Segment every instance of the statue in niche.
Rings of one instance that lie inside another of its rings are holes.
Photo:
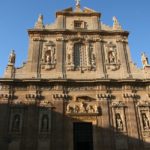
[[[47,52],[45,57],[46,63],[50,63],[51,61],[50,54],[51,53]]]
[[[142,53],[141,59],[142,61],[142,63],[144,67],[148,65],[149,64],[148,59],[148,57],[144,54],[146,53]]]
[[[12,52],[10,53],[9,60],[10,65],[11,64],[15,64],[16,55],[14,50],[12,50]]]
[[[108,55],[108,59],[109,63],[116,63],[117,61],[117,56],[115,55],[117,55],[115,50],[114,52],[114,49],[111,47],[109,50]]]
[[[88,62],[88,65],[90,65],[92,68],[95,68],[96,67],[96,56],[94,52],[93,43],[91,43],[89,44],[89,52],[88,52],[88,56],[87,56],[89,60]],[[90,64],[89,64],[90,63]]]
[[[42,120],[41,125],[41,131],[43,132],[47,132],[49,127],[49,119],[48,115],[44,115],[43,114],[42,118],[41,122]]]
[[[148,117],[147,117],[146,113],[142,113],[142,118],[143,126],[144,130],[150,129],[150,126]]]
[[[121,117],[119,113],[117,113],[115,114],[116,124],[116,129],[119,131],[123,131],[123,122]]]
[[[19,116],[18,114],[14,116],[12,122],[12,131],[14,131],[18,132],[20,129],[20,114]]]
[[[68,48],[67,61],[68,66],[69,65],[73,65],[73,46],[71,44]]]
[[[46,64],[50,65],[54,65],[56,61],[55,58],[55,48],[53,42],[50,42],[50,44],[49,42],[47,46],[46,44],[46,48],[44,50],[43,60]]]
[[[91,62],[92,66],[94,66],[96,65],[96,57],[94,53],[92,55],[92,64]]]

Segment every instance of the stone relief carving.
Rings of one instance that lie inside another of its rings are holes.
[[[86,115],[93,114],[98,115],[100,113],[99,110],[99,105],[96,101],[96,100],[90,97],[85,96],[81,97],[83,96],[79,97],[76,97],[76,100],[73,100],[66,103],[66,114],[70,114],[74,115],[79,114]]]
[[[78,43],[71,41],[73,42],[68,42],[67,46],[66,61],[67,66],[66,66],[68,71],[77,71],[81,70],[82,72],[87,71],[95,71],[96,69],[96,57],[95,53],[94,44],[89,42],[84,43],[80,42],[76,42]]]
[[[51,41],[47,43],[46,43],[44,47],[44,49],[42,53],[42,69],[49,70],[54,69],[56,65],[56,51],[55,44]]]
[[[106,65],[108,70],[116,71],[116,70],[120,69],[120,60],[118,58],[117,48],[116,45],[111,42],[107,44],[106,43],[106,48],[105,52],[106,58]]]
[[[98,114],[99,112],[97,104],[90,103],[78,102],[72,102],[68,104],[66,109],[66,113],[69,114]]]

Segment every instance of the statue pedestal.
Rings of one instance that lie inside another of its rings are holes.
[[[14,64],[10,63],[9,63],[5,71],[5,75],[4,73],[5,77],[6,78],[13,78],[14,76],[15,71]]]
[[[146,65],[145,67],[144,65],[144,70],[147,70],[145,71],[149,70],[150,72],[150,65]]]

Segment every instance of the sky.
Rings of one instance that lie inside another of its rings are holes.
[[[75,5],[75,0],[0,0],[0,77],[2,77],[8,62],[9,55],[12,49],[14,49],[16,53],[16,67],[20,67],[27,59],[28,49],[28,35],[27,30],[33,28],[37,19],[39,14],[44,14],[44,24],[49,24],[54,22],[55,18],[55,11],[62,10],[71,6],[74,7]],[[144,52],[150,57],[150,0],[81,0],[81,7],[88,7],[97,11],[102,14],[101,21],[106,24],[112,26],[113,22],[111,17],[115,16],[117,17],[124,30],[129,31],[130,33],[129,40],[129,44],[131,52],[132,59],[134,63],[136,63],[138,67],[141,67],[141,53]]]

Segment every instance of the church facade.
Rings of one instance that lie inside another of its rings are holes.
[[[81,9],[79,1],[77,3],[75,9],[71,8],[56,12],[56,23],[44,25],[42,15],[39,16],[34,28],[28,30],[29,42],[28,58],[21,68],[15,68],[16,55],[14,51],[11,52],[6,70],[3,78],[0,79],[0,149],[5,150],[150,150],[150,67],[147,56],[143,53],[141,57],[143,68],[138,69],[132,61],[128,44],[128,38],[129,32],[123,30],[116,17],[113,17],[113,26],[111,27],[104,24],[100,21],[101,13],[95,11],[89,8]]]

